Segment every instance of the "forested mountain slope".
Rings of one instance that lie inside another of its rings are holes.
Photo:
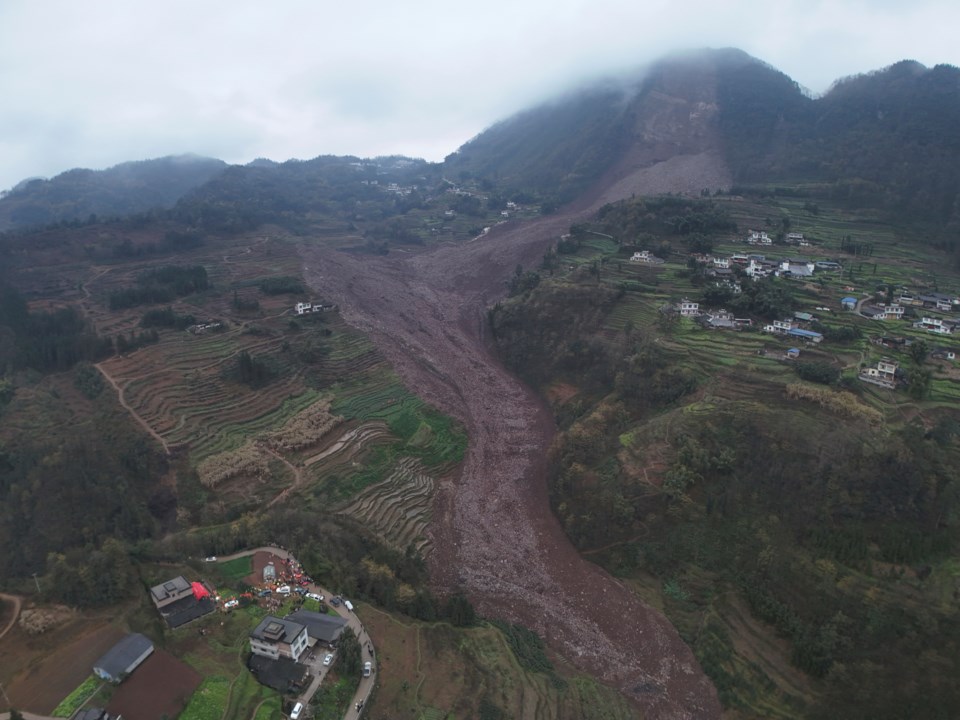
[[[142,161],[124,163],[105,170],[73,169],[48,180],[38,179],[23,182],[0,198],[0,230],[46,225],[63,221],[86,220],[91,216],[124,216],[156,208],[170,208],[190,189],[203,184],[227,166],[223,161],[191,155],[182,155]]]
[[[444,168],[449,177],[471,177],[540,197],[549,203],[569,201],[592,188],[595,193],[609,192],[612,184],[638,169],[692,154],[709,154],[713,161],[707,173],[701,165],[689,184],[693,192],[740,184],[803,183],[808,194],[854,205],[884,207],[935,227],[960,223],[958,195],[960,184],[960,145],[954,129],[960,125],[960,70],[942,64],[931,69],[907,60],[883,70],[838,81],[823,97],[811,98],[789,77],[739,50],[706,50],[667,58],[630,77],[597,84],[497,123],[446,158]]]

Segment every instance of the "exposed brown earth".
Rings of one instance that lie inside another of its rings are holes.
[[[10,667],[21,668],[4,686],[13,707],[25,709],[38,714],[48,714],[65,697],[91,674],[93,664],[125,634],[121,630],[102,621],[89,621],[81,619],[68,626],[38,637],[30,637],[18,627],[11,631],[4,639],[0,655]],[[7,709],[4,699],[0,697],[0,710]]]
[[[130,720],[161,720],[178,715],[202,680],[201,675],[195,670],[163,650],[157,650],[146,659],[127,680],[123,682],[111,698],[107,708],[110,713],[119,715]]]
[[[460,245],[440,246],[425,252],[375,257],[345,253],[310,244],[302,249],[308,284],[339,304],[346,320],[369,334],[412,390],[465,425],[471,442],[459,477],[440,485],[431,528],[433,552],[429,558],[433,580],[441,591],[464,590],[484,615],[520,622],[537,630],[551,646],[583,669],[616,686],[651,718],[718,718],[722,711],[714,688],[667,618],[642,602],[621,583],[577,554],[550,509],[545,478],[545,456],[554,434],[553,418],[539,398],[504,369],[491,351],[485,333],[487,307],[503,294],[504,282],[518,264],[535,268],[547,247],[594,208],[586,201],[581,207],[525,225],[502,225],[482,238]],[[672,190],[675,176],[658,177],[656,163],[634,173],[629,185],[649,193]],[[719,166],[715,157],[704,152],[689,172],[711,172]],[[593,197],[608,202],[609,195],[600,191]]]

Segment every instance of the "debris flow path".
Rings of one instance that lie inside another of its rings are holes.
[[[580,668],[619,688],[649,718],[720,718],[721,708],[714,688],[670,622],[606,572],[579,556],[550,509],[546,483],[546,453],[555,432],[551,415],[541,401],[498,362],[486,337],[486,313],[489,305],[504,294],[504,284],[519,263],[528,269],[537,267],[545,249],[582,216],[570,213],[525,224],[499,226],[483,237],[464,244],[440,246],[418,253],[373,257],[304,244],[301,251],[308,283],[322,296],[339,304],[345,320],[369,334],[413,391],[466,426],[470,444],[459,476],[439,486],[431,527],[430,574],[439,591],[464,591],[482,614],[521,623],[536,630],[548,644]]]

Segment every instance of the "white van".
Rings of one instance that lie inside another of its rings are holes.
[[[348,612],[353,612],[354,608],[352,604],[349,600],[344,600],[344,606]]]
[[[300,716],[303,709],[303,704],[299,702],[296,703],[291,712],[289,717],[293,720],[297,720]]]
[[[363,677],[370,677],[372,672],[372,661],[365,661],[363,668]]]

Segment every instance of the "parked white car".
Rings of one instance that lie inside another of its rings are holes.
[[[334,656],[334,655],[328,653],[324,658],[322,662],[323,666],[330,666],[333,660]]]
[[[363,668],[363,677],[370,677],[372,672],[372,661],[365,661]]]
[[[276,593],[283,595],[290,595],[292,591],[289,585],[284,585],[276,589]]]
[[[231,609],[239,606],[239,600],[235,598],[229,600],[224,603],[224,609]]]
[[[306,593],[305,597],[319,602],[323,602],[325,596],[315,593]]]

